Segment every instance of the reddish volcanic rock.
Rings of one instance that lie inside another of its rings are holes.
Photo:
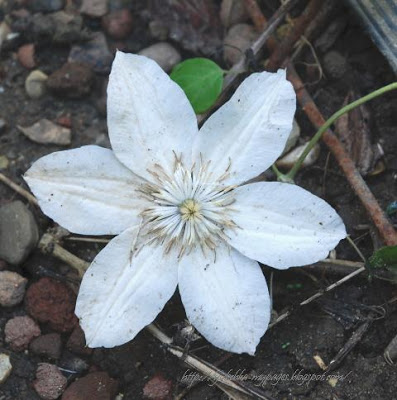
[[[149,380],[145,385],[143,391],[143,396],[146,398],[156,400],[166,400],[171,398],[172,388],[172,383],[170,380],[166,380],[162,375],[158,374]]]
[[[19,316],[11,319],[6,323],[4,331],[5,333],[5,340],[14,351],[22,351],[26,349],[31,341],[41,333],[39,326],[28,316]]]
[[[58,398],[62,393],[65,389],[67,384],[67,380],[60,371],[57,366],[51,364],[45,363],[41,363],[38,367],[36,374],[36,379],[33,383],[33,387],[41,398],[45,400],[54,400]]]
[[[61,400],[87,400],[91,399],[100,400],[113,400],[117,393],[118,387],[118,382],[108,376],[107,372],[93,372],[73,382],[64,393]]]
[[[131,33],[132,29],[133,20],[131,12],[127,9],[119,9],[121,10],[116,10],[103,17],[102,22],[103,27],[109,36],[115,39],[123,39],[127,37]]]
[[[22,46],[18,49],[17,55],[18,59],[18,60],[21,64],[23,66],[28,69],[33,69],[36,65],[34,58],[35,53],[35,49],[34,44],[27,44]]]
[[[67,332],[72,330],[76,325],[78,320],[74,314],[74,310],[76,298],[75,294],[64,284],[49,278],[45,277],[30,286],[25,297],[25,303],[27,312],[34,318],[40,322],[44,323],[48,323],[50,328],[58,332]]]

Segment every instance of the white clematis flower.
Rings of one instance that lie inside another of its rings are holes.
[[[73,233],[94,235],[117,234],[96,257],[84,276],[77,301],[76,311],[90,347],[112,347],[129,341],[143,328],[154,320],[178,286],[188,318],[203,336],[217,347],[233,352],[254,354],[257,345],[268,326],[271,309],[267,284],[257,261],[281,269],[313,263],[324,258],[346,234],[342,220],[326,202],[299,187],[286,183],[264,182],[240,185],[268,168],[282,152],[291,128],[296,105],[295,94],[283,71],[254,73],[243,82],[230,100],[207,121],[199,132],[194,112],[181,88],[169,78],[155,62],[145,57],[118,52],[114,61],[108,87],[108,128],[113,151],[96,146],[87,146],[76,149],[52,153],[35,162],[24,176],[45,214]]]

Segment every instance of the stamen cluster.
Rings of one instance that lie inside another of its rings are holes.
[[[171,174],[166,172],[160,165],[156,164],[150,172],[154,179],[155,183],[145,183],[140,190],[153,205],[141,212],[144,219],[143,232],[149,236],[149,242],[158,242],[164,245],[165,252],[169,252],[174,246],[179,247],[179,256],[189,252],[198,244],[203,250],[207,249],[214,250],[219,239],[223,240],[227,239],[226,228],[235,229],[236,225],[231,218],[232,205],[234,201],[233,194],[234,186],[227,186],[223,183],[229,174],[230,164],[221,176],[214,177],[210,170],[210,161],[205,162],[201,159],[199,164],[194,164],[190,169],[186,168],[181,159],[174,154],[174,165]]]

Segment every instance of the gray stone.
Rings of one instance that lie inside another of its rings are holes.
[[[108,11],[107,0],[83,0],[82,3],[80,10],[81,13],[90,16],[88,17],[98,18],[104,16],[107,12]]]
[[[11,32],[9,25],[5,22],[4,21],[0,23],[0,52],[4,42],[7,40],[7,37]]]
[[[163,41],[167,39],[168,37],[169,30],[166,24],[163,22],[159,20],[154,20],[149,23],[149,29],[151,36],[155,39]]]
[[[177,64],[182,60],[181,56],[179,52],[170,44],[165,42],[160,42],[162,43],[157,43],[146,48],[140,51],[139,54],[147,57],[157,62],[161,66],[164,71],[168,72]]]
[[[0,385],[4,383],[6,381],[12,370],[12,366],[10,362],[10,358],[7,354],[1,353],[0,356]]]
[[[70,52],[68,59],[69,62],[83,63],[89,65],[95,72],[107,74],[110,70],[110,66],[113,60],[113,56],[110,52],[108,48],[105,36],[100,32],[96,32],[91,40],[81,44],[73,46]]]
[[[220,18],[225,28],[228,28],[233,25],[247,21],[249,16],[246,8],[244,0],[222,0],[220,12]]]
[[[52,12],[61,10],[64,6],[65,4],[65,0],[33,0],[35,1],[31,1],[31,7],[34,12]]]
[[[16,265],[24,261],[31,251],[37,244],[39,237],[38,227],[32,213],[30,211],[22,202],[18,200],[0,207],[0,258],[11,264]]]
[[[83,28],[83,19],[80,15],[72,14],[62,11],[48,14],[37,13],[33,15],[31,23],[31,31],[35,40],[38,42],[51,42],[59,44],[67,44],[90,39],[91,35],[87,30]]]
[[[323,60],[323,65],[326,75],[330,78],[334,79],[338,79],[342,78],[345,73],[347,72],[348,68],[348,63],[346,59],[343,55],[336,51],[330,51],[324,55]]]
[[[247,24],[237,24],[230,28],[224,40],[224,58],[226,62],[230,64],[235,64],[243,56],[245,52],[250,46],[253,41],[257,38],[258,34],[252,26]]]
[[[0,305],[4,307],[9,307],[14,306],[20,303],[23,299],[26,289],[27,279],[23,277],[17,273],[10,271],[0,271]]]
[[[71,142],[71,129],[55,124],[51,121],[46,119],[41,119],[34,124],[28,127],[22,127],[17,124],[17,128],[26,136],[31,140],[37,143],[48,144],[69,145]]]

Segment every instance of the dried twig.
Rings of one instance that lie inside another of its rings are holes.
[[[326,293],[332,290],[346,282],[362,272],[365,271],[365,267],[361,267],[354,271],[348,275],[327,287],[323,290],[320,291],[316,293],[312,296],[299,303],[299,306],[303,306],[308,304],[312,302]],[[271,323],[270,322],[269,328],[271,328],[288,317],[291,313],[291,311],[287,311],[279,316],[276,320]]]
[[[189,354],[185,354],[184,350],[181,348],[172,344],[172,339],[165,334],[162,330],[152,323],[146,329],[155,337],[164,344],[167,350],[185,363],[185,364],[199,372],[208,378],[210,382],[215,383],[218,387],[223,388],[220,386],[224,385],[228,388],[256,399],[270,400],[272,399],[261,390],[238,381],[234,381],[223,371],[217,368],[211,364],[201,359],[194,355]]]
[[[315,16],[318,12],[323,4],[323,1],[319,0],[311,0],[308,5],[302,13],[297,19],[291,28],[290,32],[275,48],[268,61],[266,64],[266,69],[270,71],[276,70],[282,63],[285,59],[292,51],[295,44],[301,37],[304,33],[306,28],[309,23]]]
[[[38,245],[39,249],[45,254],[51,254],[69,265],[73,267],[78,271],[80,278],[82,278],[84,274],[90,263],[83,260],[68,251],[58,244],[52,235],[45,233],[42,237]]]
[[[327,371],[331,371],[338,367],[343,360],[353,349],[360,341],[365,333],[368,329],[372,321],[369,319],[364,322],[354,331],[352,335],[345,344],[340,350],[335,357],[330,362],[328,366]]]
[[[257,56],[273,33],[282,21],[287,13],[299,0],[286,0],[276,12],[269,20],[263,30],[260,36],[253,42],[248,51],[255,57]],[[225,78],[222,91],[215,106],[211,107],[206,113],[202,114],[198,117],[199,122],[204,121],[212,112],[215,108],[224,102],[228,91],[235,82],[240,74],[246,71],[247,63],[247,58],[244,53],[239,60],[229,71]]]
[[[5,174],[0,173],[0,181],[2,182],[19,194],[29,201],[31,203],[37,206],[38,206],[38,203],[36,198],[26,190],[12,181],[4,175]]]

